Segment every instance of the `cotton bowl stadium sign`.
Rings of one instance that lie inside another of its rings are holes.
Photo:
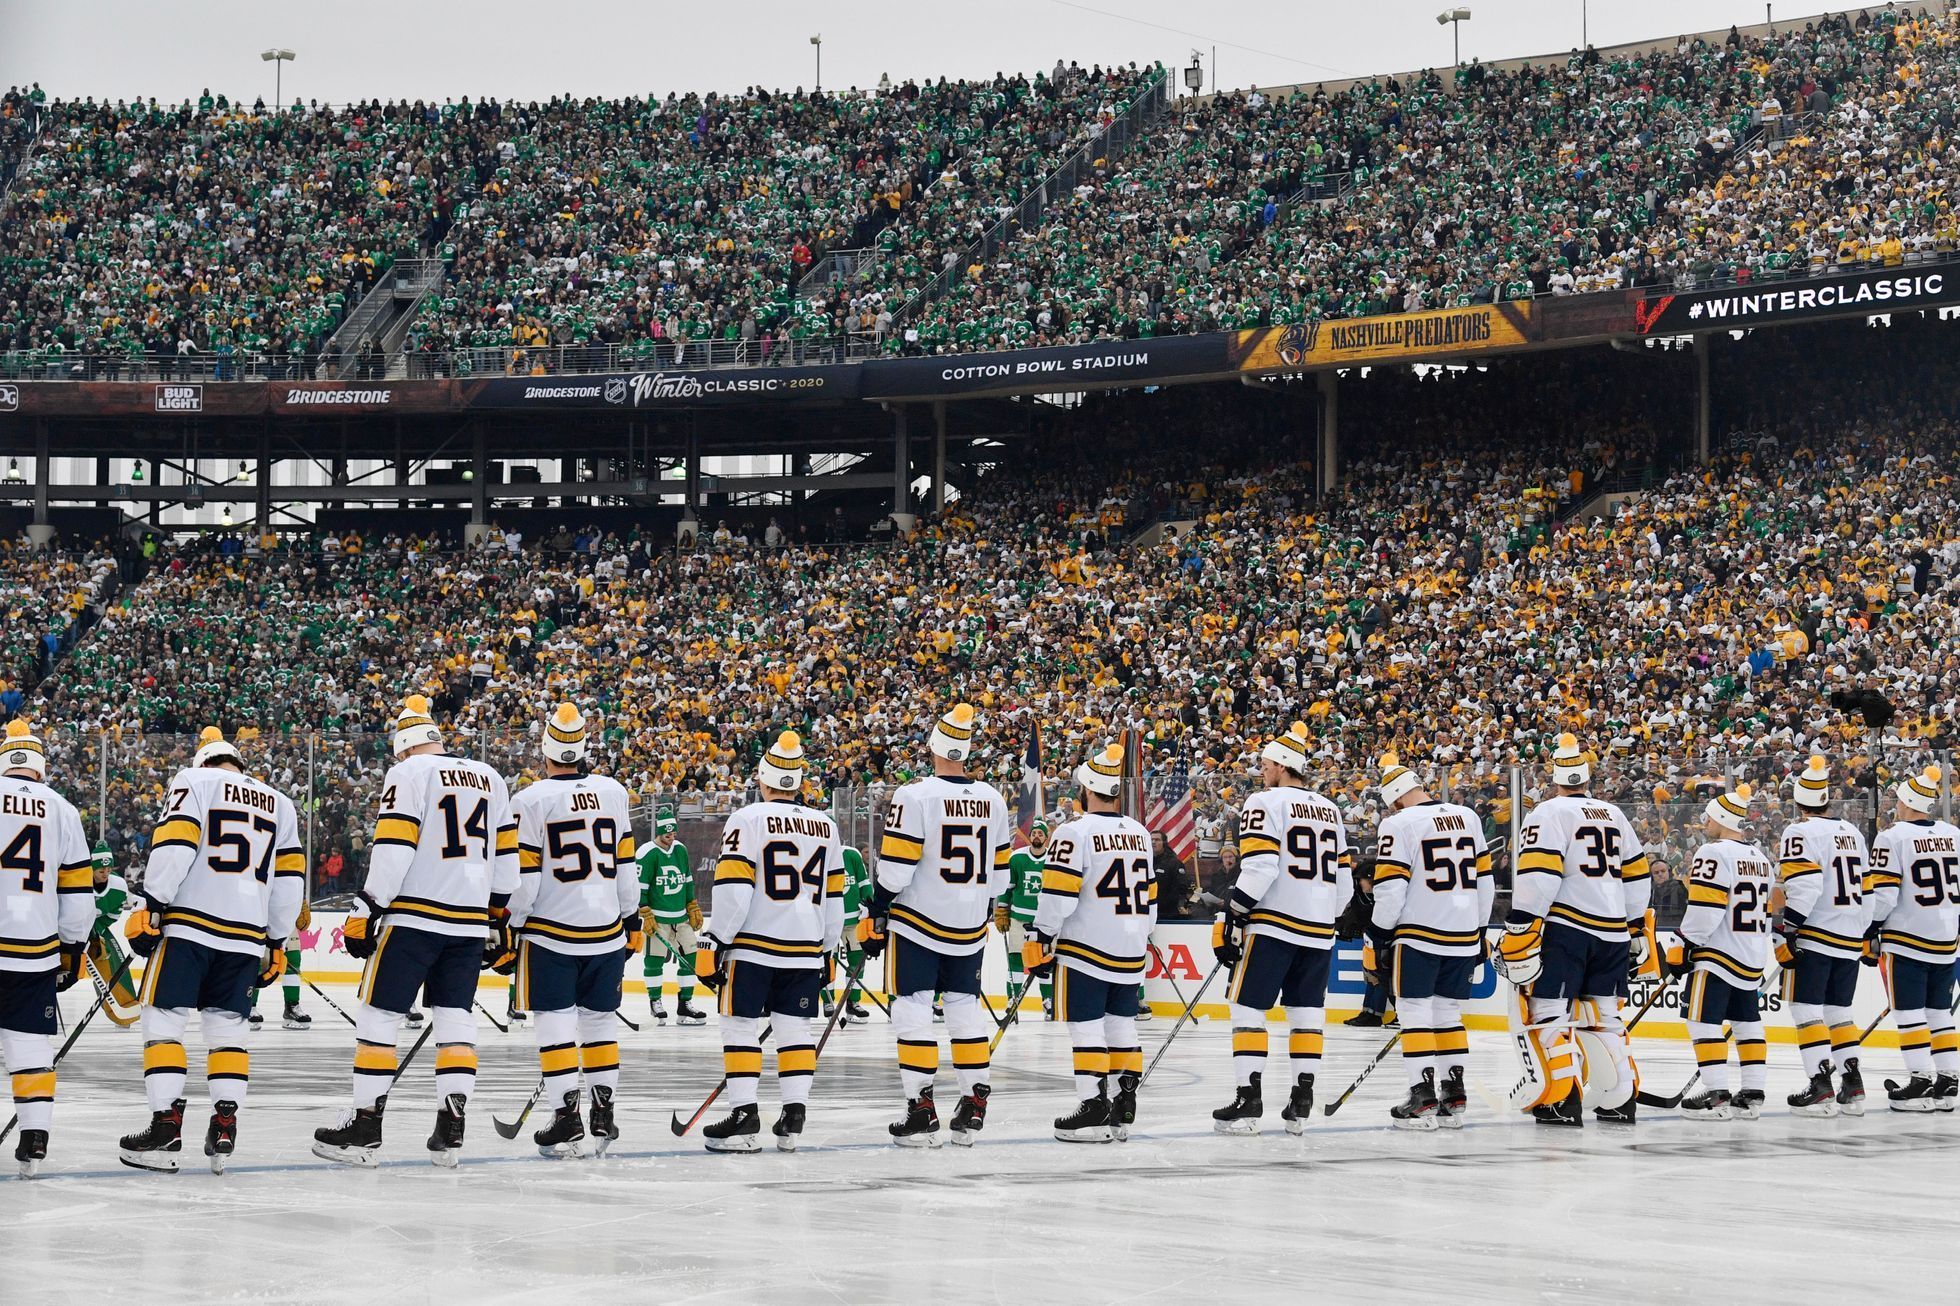
[[[1635,306],[1636,326],[1640,335],[1670,335],[1780,323],[1806,319],[1922,309],[1960,300],[1960,265],[1923,269],[1889,268],[1797,281],[1743,284],[1716,289],[1645,295]]]

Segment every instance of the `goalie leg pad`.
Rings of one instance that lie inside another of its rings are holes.
[[[1512,1105],[1522,1112],[1561,1101],[1577,1086],[1580,1072],[1578,1047],[1572,1036],[1572,1022],[1567,1004],[1559,1000],[1529,999],[1515,992],[1507,1012],[1514,1044],[1519,1056],[1522,1076],[1509,1095]]]

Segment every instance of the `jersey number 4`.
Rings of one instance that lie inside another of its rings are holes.
[[[25,892],[38,893],[43,891],[45,886],[45,867],[42,826],[30,823],[23,825],[15,837],[0,855],[0,869],[22,872],[24,876],[23,887]]]
[[[446,792],[437,803],[445,822],[445,842],[439,854],[445,859],[451,860],[469,857],[470,849],[464,838],[475,839],[481,850],[474,860],[487,861],[490,841],[487,799],[479,798],[467,816],[461,815],[458,795]]]

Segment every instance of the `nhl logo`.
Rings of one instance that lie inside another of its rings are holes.
[[[603,395],[606,402],[613,405],[620,405],[626,400],[628,393],[628,382],[623,378],[611,378],[604,384]]]

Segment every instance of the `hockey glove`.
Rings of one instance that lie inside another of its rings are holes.
[[[694,960],[695,979],[712,991],[719,991],[725,978],[724,965],[721,954],[721,943],[709,936],[703,936],[698,942]]]
[[[305,929],[310,927],[312,920],[310,903],[302,901],[295,922],[295,929]]]
[[[81,979],[84,969],[85,945],[78,943],[73,944],[63,943],[60,948],[60,967],[56,983],[57,992],[63,992],[72,987]]]
[[[1022,965],[1029,982],[1048,979],[1052,976],[1055,965],[1054,940],[1049,936],[1037,934],[1022,944]]]
[[[125,936],[133,952],[140,957],[149,958],[155,951],[160,941],[161,912],[146,906],[131,912],[125,923]]]
[[[375,943],[374,937],[370,933],[372,917],[365,915],[349,915],[344,921],[342,929],[342,942],[349,956],[359,960],[366,960],[373,955]]]
[[[1498,942],[1498,966],[1514,986],[1524,988],[1537,978],[1543,969],[1542,952],[1543,920],[1515,913],[1513,919],[1507,920],[1504,936]]]
[[[1227,967],[1236,966],[1243,953],[1246,917],[1229,910],[1214,923],[1212,947],[1218,963]]]
[[[624,917],[621,922],[626,931],[626,947],[629,953],[636,954],[642,952],[646,945],[646,931],[640,915]]]
[[[1876,967],[1880,964],[1881,948],[1881,927],[1875,924],[1868,929],[1864,939],[1860,961],[1864,966]]]
[[[1358,889],[1337,918],[1335,924],[1336,938],[1342,941],[1354,941],[1363,937],[1370,922],[1373,906],[1372,901]]]
[[[493,908],[489,932],[484,941],[482,965],[495,973],[508,975],[514,972],[517,958],[515,942],[509,922],[508,912]]]
[[[1005,937],[1011,927],[1011,913],[1007,904],[1003,902],[996,905],[994,913],[994,923],[996,930]]]
[[[1663,976],[1670,978],[1690,974],[1693,968],[1693,963],[1688,945],[1682,944],[1664,952],[1662,966]]]
[[[288,966],[285,940],[269,940],[266,946],[267,950],[256,981],[257,988],[268,988],[277,982],[286,974]]]
[[[1365,939],[1362,946],[1360,962],[1363,974],[1364,983],[1369,986],[1375,986],[1381,983],[1376,945],[1372,939]]]
[[[698,901],[690,901],[686,908],[686,916],[688,924],[691,928],[698,931],[704,927],[704,914]]]
[[[877,959],[884,950],[888,941],[885,918],[881,916],[867,916],[858,922],[856,929],[857,945],[868,958]]]

